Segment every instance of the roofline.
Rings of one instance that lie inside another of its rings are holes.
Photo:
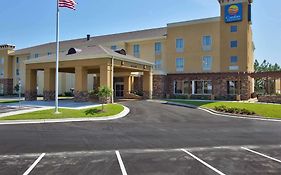
[[[218,16],[219,17],[214,17],[208,18],[198,19],[186,21],[181,22],[169,23],[167,25],[168,29],[170,27],[176,27],[180,26],[189,25],[199,24],[203,23],[216,22],[220,21],[220,17]]]
[[[91,37],[90,36],[90,40],[95,39],[97,37],[105,37],[117,35],[127,34],[139,32],[143,32],[151,30],[156,30],[165,29],[168,27],[161,27],[157,28],[154,28],[138,30],[130,31],[126,32],[114,33],[103,35],[99,35]],[[38,47],[49,45],[55,44],[57,42],[49,42],[47,43],[36,45],[29,47],[24,48],[16,50],[16,51],[20,51],[24,50],[31,49]],[[86,42],[86,38],[76,38],[77,39],[72,39],[60,41],[60,43],[75,41],[83,40],[85,39]],[[154,38],[149,37],[144,39],[150,39],[159,38],[157,37],[152,37]],[[123,40],[126,41],[136,41],[134,40]],[[139,38],[140,40],[145,38]],[[163,37],[158,37],[161,38]]]

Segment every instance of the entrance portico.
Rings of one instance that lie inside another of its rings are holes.
[[[115,89],[114,81],[114,77],[122,77],[123,79],[124,88],[123,92],[125,98],[129,96],[132,91],[132,87],[134,76],[133,72],[137,72],[143,76],[143,90],[145,98],[152,98],[152,69],[153,63],[141,60],[132,56],[120,54],[102,46],[92,46],[83,48],[72,53],[60,53],[60,59],[59,72],[75,74],[75,85],[74,96],[75,101],[89,101],[89,94],[87,86],[88,82],[88,74],[96,74],[95,78],[96,88],[100,86],[105,86],[113,90]],[[54,100],[55,92],[55,58],[46,57],[26,61],[26,81],[25,98],[29,101],[36,100],[37,94],[37,71],[44,71],[44,100],[49,101]],[[70,49],[73,51],[74,48]]]

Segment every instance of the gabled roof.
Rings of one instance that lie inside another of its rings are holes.
[[[106,35],[91,37],[89,41],[85,38],[70,40],[65,41],[61,41],[60,44],[61,48],[70,47],[80,47],[92,45],[98,45],[106,43],[121,42],[125,42],[141,40],[146,40],[158,38],[163,38],[166,36],[167,32],[167,28],[165,27],[163,28],[159,28],[143,30],[123,33]],[[32,47],[21,49],[15,51],[15,54],[25,54],[31,52],[31,51],[39,48],[43,48],[45,47],[49,49],[55,49],[56,44],[57,43],[53,42],[52,43],[48,43]]]
[[[77,53],[69,55],[67,55],[67,52],[60,53],[59,58],[61,62],[66,61],[82,60],[89,59],[111,58],[113,57],[114,59],[131,62],[134,63],[142,64],[150,66],[154,65],[154,63],[149,62],[139,58],[129,55],[124,55],[117,53],[109,48],[104,47],[100,45],[94,45],[92,46],[84,47],[77,49],[78,51]],[[27,60],[23,63],[28,64],[44,63],[55,62],[56,60],[56,56],[54,53],[53,55],[40,57],[35,59],[34,59]]]

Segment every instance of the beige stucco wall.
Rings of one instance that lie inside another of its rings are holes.
[[[219,22],[205,22],[207,23],[195,24],[196,25],[189,24],[181,26],[168,27],[167,46],[166,54],[167,54],[166,62],[168,73],[176,73],[176,58],[184,58],[185,64],[184,73],[191,73],[202,72],[202,56],[213,56],[213,64],[211,72],[220,72],[220,56],[219,47],[220,43],[219,30]],[[212,47],[211,51],[203,51],[202,44],[202,36],[210,35],[212,38]],[[176,53],[176,39],[183,38],[184,40],[184,51],[180,53]]]

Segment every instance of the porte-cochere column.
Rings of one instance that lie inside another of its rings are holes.
[[[75,83],[74,100],[77,102],[85,102],[89,100],[89,95],[87,87],[87,79],[88,73],[87,69],[81,66],[76,66],[75,69]]]
[[[37,99],[37,70],[31,69],[27,69],[26,72],[25,89],[25,100],[28,101],[36,101]]]
[[[46,101],[50,101],[55,100],[55,80],[56,76],[55,69],[47,68],[45,68],[44,71],[44,93],[43,91],[44,96],[44,100]]]
[[[143,97],[147,99],[152,99],[153,89],[153,74],[151,70],[150,71],[144,72],[143,79],[143,92],[144,96]]]

